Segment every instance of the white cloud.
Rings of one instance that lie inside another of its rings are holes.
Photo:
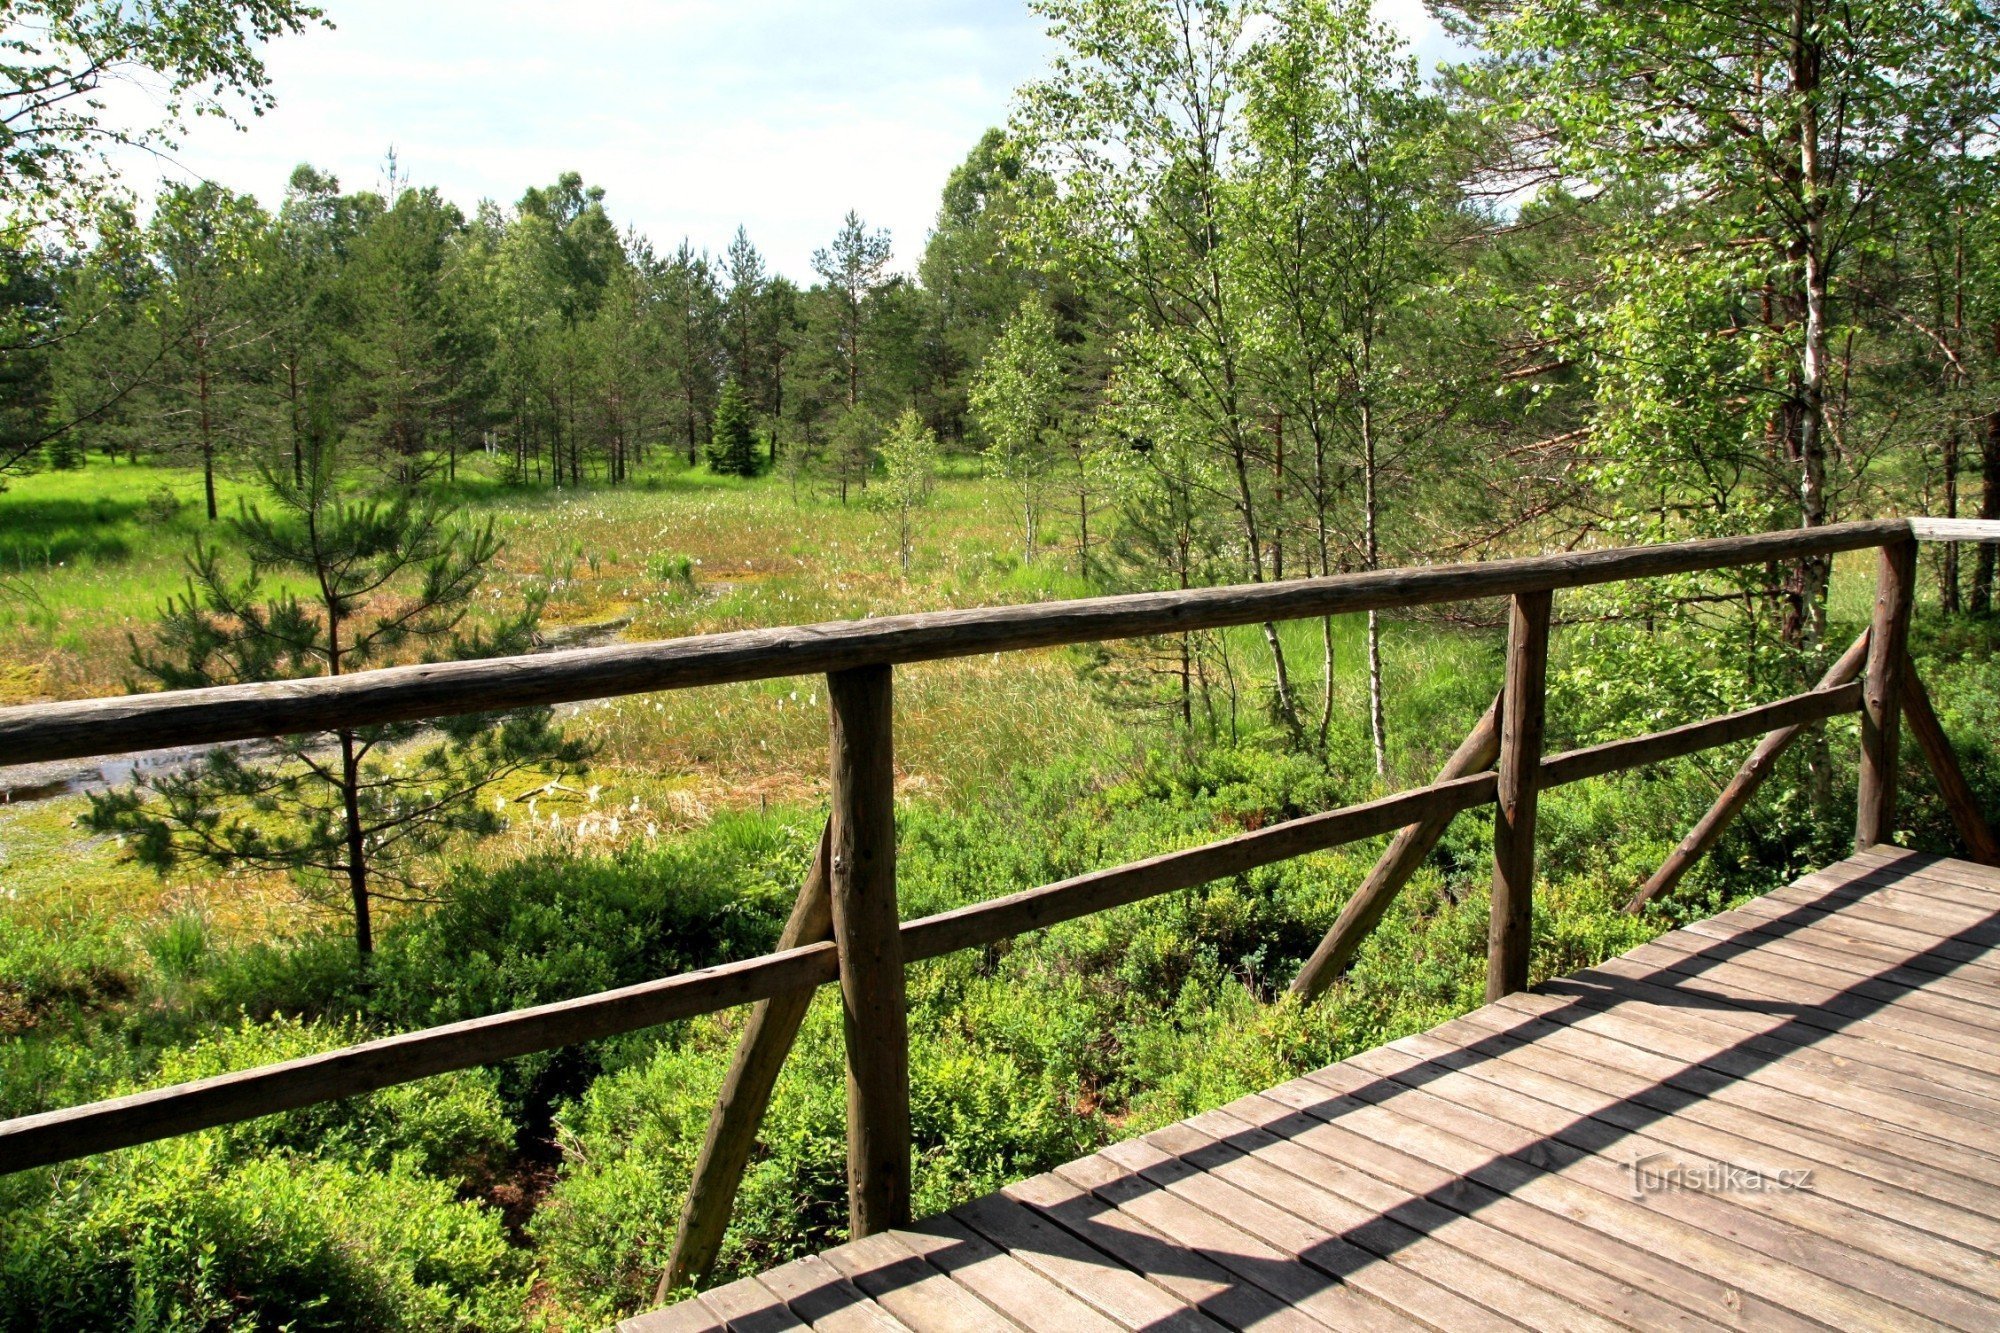
[[[386,151],[395,147],[403,173],[470,208],[483,197],[512,202],[524,189],[572,168],[606,189],[611,214],[669,248],[686,235],[698,246],[720,251],[740,221],[779,272],[808,279],[810,253],[829,239],[848,207],[894,232],[899,266],[914,263],[946,176],[987,127],[1004,122],[1012,89],[1041,71],[1051,50],[1034,16],[1014,0],[877,0],[873,4],[790,0],[663,0],[645,4],[594,0],[326,0],[335,29],[281,40],[266,53],[279,106],[240,135],[212,123],[188,133],[178,158],[184,168],[275,204],[293,167],[303,160],[336,173],[348,189],[379,185]],[[1442,36],[1417,0],[1379,0],[1379,12],[1411,36],[1427,66],[1446,51]],[[157,174],[153,163],[129,168],[138,180]]]

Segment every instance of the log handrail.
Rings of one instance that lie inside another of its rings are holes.
[[[385,668],[348,676],[0,709],[0,766],[169,746],[202,744],[824,671],[833,705],[834,812],[792,921],[775,952],[637,985],[379,1039],[300,1059],[0,1122],[0,1174],[54,1163],[750,1003],[757,1009],[703,1150],[665,1286],[700,1280],[713,1260],[754,1134],[808,998],[819,987],[839,980],[848,1021],[851,1221],[857,1236],[903,1220],[909,1205],[907,1050],[901,981],[906,966],[1302,855],[1401,830],[1368,884],[1300,976],[1306,998],[1325,988],[1456,813],[1496,803],[1512,811],[1496,841],[1495,917],[1489,950],[1489,994],[1525,985],[1532,905],[1534,800],[1539,791],[1763,735],[1766,740],[1698,832],[1632,905],[1634,911],[1710,846],[1788,741],[1805,727],[1848,712],[1863,717],[1864,772],[1856,838],[1864,846],[1893,828],[1898,721],[1907,713],[1967,843],[1982,853],[1996,847],[1905,656],[1916,539],[2000,541],[2000,525],[1888,519],[1720,539],[1222,588],[920,614],[457,663]],[[895,664],[1499,596],[1514,599],[1506,689],[1437,780],[1421,787],[905,922],[895,920],[890,701]],[[1815,690],[1720,717],[1550,756],[1542,755],[1538,715],[1553,590],[1873,548],[1881,552],[1875,624]]]
[[[1275,621],[1498,597],[1867,549],[1910,536],[1909,520],[1892,518],[1727,538],[1439,566],[1394,569],[1292,581],[913,614],[558,651],[535,655],[386,667],[344,675],[0,708],[0,762],[10,765],[312,732],[763,679],[1220,628]]]

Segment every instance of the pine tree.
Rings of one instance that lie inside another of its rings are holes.
[[[525,652],[540,616],[538,597],[485,632],[466,623],[500,545],[489,525],[468,531],[451,525],[443,504],[404,490],[386,498],[345,495],[331,450],[312,450],[296,483],[287,468],[264,468],[273,510],[245,507],[228,525],[251,567],[240,580],[228,576],[218,547],[197,547],[186,591],[163,611],[156,647],[133,646],[134,663],[147,678],[169,689],[344,674],[398,660],[470,658]],[[132,855],[163,872],[180,861],[288,873],[310,900],[345,904],[361,956],[371,953],[373,900],[421,897],[420,858],[457,840],[497,831],[502,818],[480,798],[487,787],[532,763],[567,769],[583,761],[583,746],[563,737],[546,707],[284,737],[276,764],[249,764],[232,750],[215,749],[199,767],[93,796],[87,826],[128,837]],[[315,591],[307,597],[263,585],[268,572]]]
[[[719,474],[752,477],[760,470],[760,452],[753,427],[749,405],[737,380],[733,378],[724,383],[717,405],[707,455],[711,470]]]

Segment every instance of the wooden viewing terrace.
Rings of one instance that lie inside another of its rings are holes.
[[[746,1004],[753,1006],[699,1157],[658,1299],[710,1274],[775,1082],[815,989],[839,983],[847,1051],[850,1245],[632,1321],[637,1328],[1312,1327],[2000,1326],[2000,1047],[1990,1002],[2000,1000],[2000,873],[1892,850],[1902,726],[1907,723],[1970,856],[2000,867],[2000,851],[1907,656],[1919,541],[2000,541],[2000,522],[1886,519],[1721,539],[1186,591],[933,613],[363,672],[354,675],[0,709],[0,766],[825,672],[830,704],[831,809],[817,855],[773,953],[573,999],[383,1038],[305,1058],[0,1122],[0,1172],[23,1170]],[[911,1227],[907,965],[1372,836],[1395,836],[1292,985],[1311,1000],[1337,977],[1457,813],[1487,803],[1496,809],[1486,1009]],[[904,663],[1481,598],[1510,601],[1503,689],[1431,785],[908,921],[899,919],[895,868],[893,669]],[[1855,857],[1765,900],[1528,995],[1537,802],[1541,790],[1761,737],[1716,803],[1629,903],[1632,911],[1671,891],[1808,727],[1850,713],[1861,723]],[[1878,553],[1872,623],[1811,691],[1717,718],[1554,755],[1544,753],[1545,681],[1554,591],[1624,580],[1812,560],[1865,549]]]
[[[1449,1023],[1098,1153],[913,1226],[889,1230],[621,1323],[621,1333],[824,1330],[1443,1329],[2000,1328],[2000,871],[1879,847],[1593,969],[1497,1001]]]

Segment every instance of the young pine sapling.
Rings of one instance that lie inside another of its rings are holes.
[[[288,874],[315,903],[345,905],[363,958],[373,951],[372,901],[422,899],[422,858],[458,841],[493,833],[504,823],[497,802],[481,799],[487,789],[530,766],[568,770],[584,761],[584,746],[564,737],[545,706],[280,738],[275,762],[249,762],[237,751],[216,748],[197,766],[94,796],[86,824],[129,838],[133,855],[162,871],[180,862]],[[296,481],[287,470],[264,472],[272,508],[244,506],[228,525],[250,561],[242,578],[231,578],[217,546],[197,546],[186,591],[164,608],[155,647],[133,643],[133,661],[144,676],[170,689],[336,675],[397,661],[434,661],[520,653],[529,648],[543,603],[532,593],[518,611],[484,628],[468,622],[501,545],[490,527],[455,527],[438,499],[406,491],[379,498],[344,493],[329,451],[315,451]]]

